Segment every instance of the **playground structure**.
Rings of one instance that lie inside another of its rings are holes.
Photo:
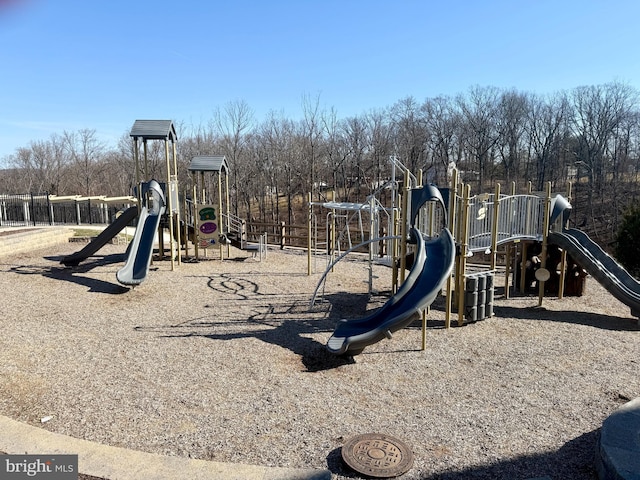
[[[335,258],[331,250],[339,250],[339,244],[331,234],[336,229],[330,221],[335,215],[332,211],[327,216],[327,250],[330,261],[314,292],[313,303],[320,287],[335,264],[351,252],[368,246],[370,266],[374,256],[374,245],[392,241],[391,259],[384,262],[393,266],[392,285],[393,295],[381,308],[365,318],[341,320],[327,345],[331,353],[357,355],[367,346],[390,336],[395,331],[409,324],[422,312],[423,322],[423,350],[425,346],[426,312],[441,290],[445,289],[445,327],[450,328],[453,310],[457,310],[457,323],[460,327],[466,321],[476,321],[493,316],[494,283],[500,254],[505,274],[505,298],[509,298],[510,284],[525,292],[528,251],[535,245],[538,262],[534,273],[538,292],[538,306],[542,305],[547,283],[555,282],[553,293],[562,299],[568,278],[568,255],[573,263],[590,274],[619,300],[631,307],[632,316],[640,316],[640,284],[583,232],[567,228],[570,201],[560,193],[552,195],[551,184],[547,183],[545,192],[532,192],[529,184],[528,194],[515,194],[515,183],[508,195],[502,194],[500,184],[496,185],[494,193],[471,196],[471,186],[460,183],[454,169],[450,188],[439,189],[434,186],[421,187],[421,172],[417,179],[405,170],[404,175],[405,188],[398,192],[397,202],[386,213],[391,220],[388,228],[394,235],[374,237],[375,228],[369,229],[370,237]],[[347,206],[359,215],[367,208],[371,219],[385,209],[372,198],[367,204]],[[338,202],[324,202],[321,206],[330,210],[348,209]],[[444,245],[446,235],[450,235],[455,246],[453,255]],[[309,231],[315,226],[312,209],[314,204],[310,203]],[[413,262],[408,277],[404,279],[407,261],[413,256]],[[440,242],[440,247],[423,248],[422,241],[428,246],[435,238]],[[470,259],[477,255],[489,260],[471,264]],[[446,225],[436,236],[434,225]],[[350,238],[350,234],[343,231],[338,238]],[[550,255],[552,245],[560,257]],[[309,258],[313,247],[310,233]],[[571,198],[569,184],[567,197]]]
[[[262,259],[266,254],[266,236],[261,236],[258,243],[248,242],[246,221],[230,213],[229,184],[229,165],[224,155],[201,155],[193,157],[188,168],[192,176],[192,182],[193,186],[192,199],[185,199],[185,217],[188,230],[187,234],[195,245],[195,258],[199,259],[201,249],[205,253],[213,247],[218,247],[220,258],[224,258],[225,247],[229,257],[229,247],[233,246],[241,250],[252,251]],[[187,257],[189,252],[184,252]],[[215,188],[211,187],[215,182]],[[210,178],[205,177],[209,174]]]
[[[516,194],[514,183],[509,194],[504,196],[498,183],[494,192],[471,196],[470,186],[459,182],[457,171],[453,169],[450,187],[422,186],[422,171],[416,177],[393,156],[391,160],[391,178],[380,186],[362,203],[337,202],[334,194],[325,202],[308,201],[308,274],[312,273],[312,259],[319,251],[326,253],[327,267],[314,293],[314,301],[322,283],[338,261],[353,252],[366,250],[369,269],[369,293],[373,283],[372,264],[382,263],[392,268],[392,304],[408,304],[408,300],[400,301],[427,269],[440,272],[428,289],[421,285],[422,297],[413,292],[410,297],[423,315],[442,288],[446,291],[445,327],[449,328],[453,312],[457,310],[458,325],[492,316],[495,279],[499,253],[505,273],[505,297],[510,296],[510,284],[517,284],[522,293],[531,282],[530,267],[527,263],[532,248],[537,248],[535,276],[540,306],[545,294],[553,291],[544,284],[555,282],[555,293],[562,298],[566,281],[567,255],[630,307],[634,316],[640,312],[639,288],[636,281],[583,234],[567,229],[567,213],[571,207],[568,199],[558,194],[552,196],[550,183],[544,193],[530,191],[526,194]],[[123,285],[137,286],[147,277],[157,231],[160,259],[165,258],[163,230],[169,228],[171,270],[182,262],[181,245],[185,247],[184,256],[188,257],[188,239],[194,242],[195,258],[215,245],[223,258],[224,247],[232,244],[238,248],[266,254],[266,237],[252,244],[247,241],[246,222],[230,214],[229,204],[228,165],[224,156],[195,156],[188,169],[193,176],[193,199],[184,198],[184,222],[180,219],[176,150],[177,136],[172,122],[167,120],[136,120],[130,134],[134,142],[137,205],[126,210],[92,242],[80,251],[61,259],[63,264],[73,266],[94,253],[138,215],[138,223],[125,265],[116,276]],[[167,178],[164,184],[151,180],[144,182],[140,179],[149,176],[148,141],[164,141]],[[449,248],[430,242],[451,235],[455,246],[452,272],[433,263],[436,255],[447,255],[443,265],[448,265]],[[559,261],[547,267],[550,242],[558,247]],[[325,241],[319,239],[320,218],[315,209],[321,207],[324,212]],[[470,258],[477,255],[490,258],[488,262],[470,264]],[[389,192],[390,206],[385,206],[379,197]],[[352,234],[349,226],[356,221],[359,231]],[[399,324],[394,324],[384,334],[388,337]],[[217,189],[207,187],[207,181],[217,185]]]
[[[180,229],[173,226],[180,224],[177,166],[177,137],[174,125],[170,120],[135,120],[129,136],[133,139],[136,182],[137,205],[128,209],[95,239],[83,249],[63,258],[60,262],[68,266],[74,266],[96,252],[138,216],[137,225],[133,240],[129,246],[124,267],[117,272],[116,279],[124,285],[134,287],[140,284],[146,278],[152,259],[154,245],[157,232],[158,236],[160,259],[165,257],[161,220],[166,216],[170,232],[178,232],[169,236],[171,270],[175,270],[175,262],[181,264],[180,243]],[[141,181],[150,175],[148,155],[148,144],[150,140],[163,142],[164,146],[167,176],[166,182],[163,186],[155,180]],[[142,158],[140,158],[140,143],[142,143]]]
[[[91,242],[79,251],[65,257],[60,262],[67,266],[75,266],[95,253],[138,217],[134,237],[127,251],[125,266],[117,272],[116,277],[119,282],[128,286],[137,286],[146,278],[153,255],[153,248],[157,238],[159,249],[158,259],[165,258],[164,230],[168,227],[171,270],[182,263],[181,245],[184,245],[184,256],[189,258],[188,243],[190,239],[194,244],[196,261],[202,251],[206,252],[213,247],[219,247],[220,258],[224,258],[224,246],[229,256],[229,245],[258,253],[261,260],[266,253],[266,238],[262,237],[258,244],[247,242],[246,222],[232,215],[229,210],[228,163],[223,155],[193,157],[189,166],[193,182],[193,199],[184,198],[184,221],[181,220],[178,187],[177,158],[177,136],[173,123],[168,120],[135,120],[129,136],[133,139],[136,183],[136,198],[131,201],[138,204],[128,208]],[[152,179],[142,181],[150,176],[148,141],[163,141],[167,175],[165,184]],[[217,195],[207,185],[206,173],[217,182]]]

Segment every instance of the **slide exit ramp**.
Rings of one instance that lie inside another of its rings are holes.
[[[567,229],[560,232],[552,232],[547,240],[563,249],[584,269],[616,298],[630,307],[632,316],[640,317],[640,283],[582,231],[577,229]]]
[[[116,277],[121,284],[129,286],[136,286],[146,279],[152,257],[155,237],[162,216],[165,210],[165,198],[160,185],[153,180],[144,186],[145,190],[143,193],[146,197],[146,204],[141,210],[133,240],[129,248],[129,253],[124,266],[117,272]]]

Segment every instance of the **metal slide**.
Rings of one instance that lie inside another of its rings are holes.
[[[124,266],[117,272],[116,277],[121,284],[129,286],[135,286],[144,281],[147,275],[152,256],[155,236],[162,216],[165,210],[165,198],[160,185],[153,180],[146,185],[146,205],[142,208],[132,243],[129,248],[129,253]]]
[[[79,251],[64,257],[60,262],[66,266],[76,266],[82,261],[94,254],[108,242],[122,231],[138,214],[138,206],[133,206],[124,211],[115,221],[106,228],[92,241]]]
[[[563,249],[584,269],[616,298],[630,307],[632,316],[640,317],[640,283],[583,232],[577,229],[567,229],[560,232],[551,232],[547,241]]]
[[[411,271],[397,292],[380,308],[365,318],[352,320],[340,320],[333,334],[327,342],[328,351],[338,355],[358,355],[366,346],[376,343],[385,338],[390,338],[392,333],[409,325],[423,309],[432,304],[452,270],[455,258],[455,243],[448,229],[443,229],[438,237],[432,240],[426,240],[417,228],[411,227],[411,240],[418,245]]]

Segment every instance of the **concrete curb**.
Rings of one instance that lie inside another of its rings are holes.
[[[332,474],[327,470],[266,467],[240,464],[233,464],[159,455],[104,445],[51,432],[19,422],[0,415],[0,450],[12,454],[77,454],[80,473],[113,480],[138,480],[142,479],[171,480],[331,480]]]

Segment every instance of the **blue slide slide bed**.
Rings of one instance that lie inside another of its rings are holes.
[[[381,307],[370,315],[360,319],[340,320],[333,334],[327,342],[328,351],[337,355],[357,355],[367,346],[391,337],[391,333],[406,327],[415,319],[417,314],[433,303],[453,268],[455,257],[455,243],[448,229],[443,229],[438,237],[432,240],[425,240],[419,230],[413,226],[410,237],[418,244],[414,262],[410,272],[398,291]]]

